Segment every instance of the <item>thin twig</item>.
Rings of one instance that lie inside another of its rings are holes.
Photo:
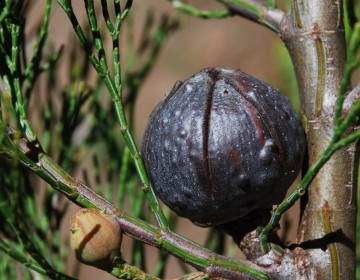
[[[360,82],[355,88],[351,90],[345,98],[343,105],[343,115],[347,115],[350,110],[355,103],[356,101],[360,100]]]
[[[71,5],[71,1],[67,0],[57,0],[69,18],[81,44],[85,51],[89,60],[106,86],[112,98],[120,127],[120,131],[123,136],[125,142],[129,149],[141,181],[143,190],[156,219],[161,227],[164,229],[168,228],[168,225],[157,198],[152,188],[151,183],[140,155],[132,135],[130,131],[122,101],[122,90],[120,72],[117,76],[115,73],[116,82],[111,75],[106,63],[104,51],[96,21],[96,15],[93,11],[93,7],[91,3],[86,4],[90,24],[96,49],[98,55],[98,59],[94,55],[78,21]],[[128,0],[124,9],[121,13],[120,20],[116,19],[115,29],[120,28],[122,22],[127,16],[132,4],[132,0]],[[119,54],[114,51],[113,58],[114,56],[115,69],[119,69],[117,64],[118,56]]]
[[[44,47],[48,32],[49,19],[51,10],[51,0],[46,1],[45,9],[44,18],[42,23],[38,40],[34,47],[34,54],[30,62],[27,66],[24,72],[25,76],[27,80],[27,87],[26,91],[25,96],[30,97],[31,92],[34,84],[38,75],[41,71],[39,66],[42,58],[43,52],[43,47]]]
[[[267,27],[277,33],[280,33],[281,29],[280,27],[281,23],[285,16],[285,12],[279,9],[275,9],[275,5],[273,1],[267,1],[268,5],[262,3],[257,1],[251,0],[216,0],[222,4],[227,8],[223,10],[202,10],[188,4],[186,4],[179,0],[169,0],[174,7],[178,10],[184,13],[197,17],[208,19],[214,19],[225,18],[231,16],[237,15],[248,19],[261,24]]]
[[[352,33],[350,37],[345,66],[341,82],[337,101],[336,106],[334,119],[334,123],[335,131],[339,127],[341,120],[341,116],[343,113],[343,105],[347,88],[351,80],[351,76],[353,72],[358,66],[358,59],[357,51],[359,47],[360,43],[360,22],[355,25]],[[351,107],[351,104],[346,105]]]
[[[16,260],[20,262],[25,266],[32,270],[37,272],[43,275],[47,275],[47,271],[42,267],[30,258],[25,254],[13,246],[9,243],[1,239],[0,240],[0,250],[3,251]],[[64,274],[59,273],[52,278],[55,279],[69,280],[73,280],[76,278],[73,278]]]
[[[198,9],[191,5],[183,3],[182,1],[178,0],[169,0],[173,6],[173,7],[182,12],[190,15],[202,18],[211,19],[216,19],[228,17],[232,15],[230,11],[226,9],[224,10],[202,10]]]
[[[216,0],[223,4],[230,10],[232,14],[240,16],[261,24],[276,32],[276,33],[280,33],[281,27],[281,23],[285,16],[285,12],[279,9],[275,9],[272,7],[264,4],[258,1],[250,0]]]

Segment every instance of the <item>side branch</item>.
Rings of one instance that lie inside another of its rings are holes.
[[[280,26],[285,14],[283,11],[253,0],[216,0],[227,8],[223,10],[202,10],[195,7],[191,5],[183,3],[181,0],[169,0],[173,7],[182,12],[196,17],[208,19],[214,19],[225,18],[231,16],[237,15],[248,19],[261,24],[267,27],[277,33],[280,33]]]
[[[210,278],[215,277],[224,277],[228,279],[270,279],[265,273],[265,269],[249,261],[236,260],[215,254],[202,246],[183,237],[175,233],[168,229],[164,230],[123,212],[97,194],[81,182],[73,178],[68,174],[41,150],[37,148],[25,138],[11,128],[8,128],[7,132],[8,136],[5,140],[6,144],[5,153],[9,156],[16,158],[23,164],[52,186],[57,191],[61,193],[74,203],[82,207],[95,208],[104,211],[117,219],[122,229],[125,234],[140,241],[168,252],[183,261],[191,265],[200,271],[205,272]]]
[[[251,0],[217,0],[226,6],[233,15],[237,15],[246,18],[250,20],[261,24],[267,27],[276,33],[280,33],[280,26],[282,21],[285,17],[285,12],[279,9],[275,9],[271,7],[257,1]]]
[[[356,101],[360,100],[360,84],[358,84],[355,88],[351,90],[345,98],[343,106],[343,115],[346,115],[350,110],[352,108]]]
[[[202,18],[211,19],[225,18],[226,17],[231,16],[231,14],[229,10],[216,10],[212,11],[208,10],[202,10],[198,9],[191,5],[183,3],[182,1],[178,0],[169,0],[173,6],[173,7],[182,12],[190,15]]]

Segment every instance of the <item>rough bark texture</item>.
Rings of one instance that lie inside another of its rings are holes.
[[[335,105],[343,70],[346,51],[342,14],[343,1],[317,0],[298,0],[293,2],[292,12],[282,25],[282,37],[288,48],[294,63],[302,102],[303,114],[307,127],[309,161],[310,165],[319,157],[328,144],[332,136]],[[316,279],[355,279],[355,237],[356,203],[355,189],[353,177],[353,167],[354,150],[350,148],[337,152],[323,168],[311,185],[308,192],[308,202],[301,223],[298,234],[298,240],[311,256],[316,272]]]

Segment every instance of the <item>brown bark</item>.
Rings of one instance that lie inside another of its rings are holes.
[[[333,133],[333,121],[336,101],[343,70],[346,51],[342,14],[343,1],[317,0],[298,0],[293,2],[292,12],[282,24],[282,37],[289,50],[296,72],[303,110],[303,115],[307,130],[309,162],[310,166],[319,157],[329,143]],[[298,240],[311,256],[316,270],[316,279],[355,279],[355,239],[356,207],[354,179],[354,149],[348,148],[337,152],[325,165],[310,186],[308,192],[308,202],[301,223],[298,234]]]

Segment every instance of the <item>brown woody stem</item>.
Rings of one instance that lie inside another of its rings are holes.
[[[309,161],[310,166],[320,156],[329,144],[334,132],[333,128],[336,103],[344,68],[346,49],[342,13],[342,1],[305,0],[301,1],[294,0],[292,12],[282,24],[281,36],[287,47],[292,58],[297,76],[304,117],[307,129]],[[340,262],[339,272],[343,279],[354,279],[355,271],[355,225],[356,211],[354,169],[356,164],[354,160],[354,151],[351,147],[336,152],[325,165],[313,181],[308,192],[308,201],[298,233],[298,241],[307,244],[313,244],[308,251],[313,260],[313,264],[318,279],[331,279],[334,269],[331,257],[332,251],[327,249],[333,243],[336,247]],[[332,233],[326,233],[323,226],[324,203],[326,203],[326,215],[331,218],[327,227],[332,229]],[[349,108],[357,94],[348,95],[345,101],[344,109]]]

